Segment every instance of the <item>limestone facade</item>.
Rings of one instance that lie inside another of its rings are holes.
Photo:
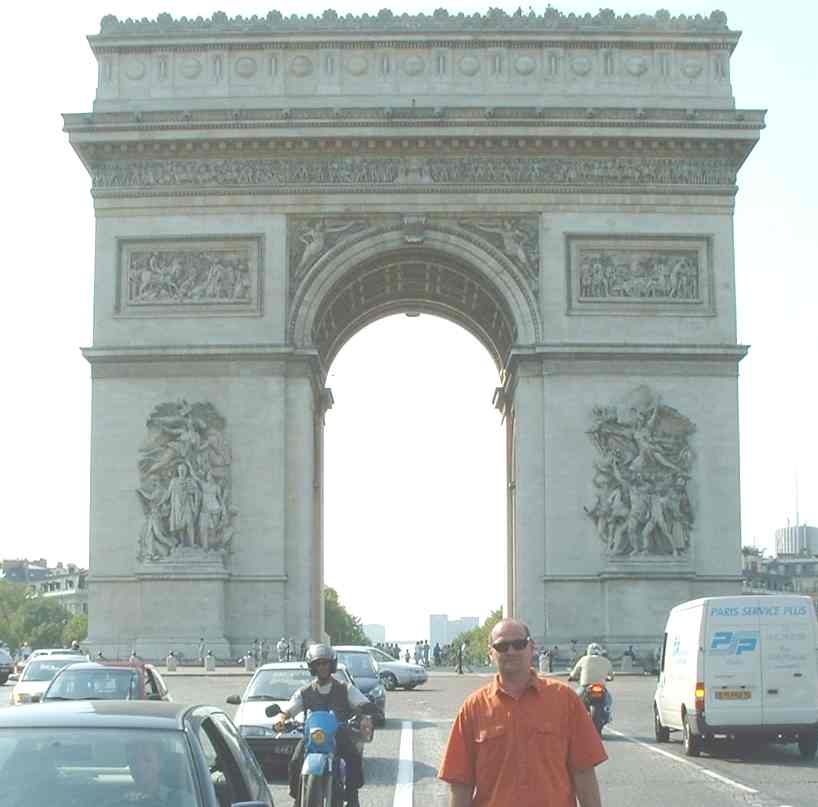
[[[718,11],[707,17],[564,15],[550,8],[544,15],[406,16],[236,19],[127,21],[107,17],[90,43],[100,67],[94,110],[65,116],[65,131],[90,174],[96,214],[94,337],[86,351],[93,383],[90,636],[93,647],[135,646],[142,656],[163,656],[171,646],[193,656],[201,635],[220,657],[245,649],[256,636],[317,637],[322,633],[322,429],[332,397],[324,382],[333,357],[351,335],[378,317],[406,310],[443,314],[473,332],[499,368],[496,401],[508,433],[507,609],[552,643],[587,637],[631,644],[655,637],[670,606],[695,596],[740,591],[737,371],[746,348],[737,344],[732,221],[737,172],[759,138],[764,113],[735,108],[728,60],[739,39]]]

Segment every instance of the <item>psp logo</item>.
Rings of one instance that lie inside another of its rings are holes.
[[[758,643],[758,632],[754,631],[721,631],[714,633],[709,650],[714,654],[739,655],[754,651]]]

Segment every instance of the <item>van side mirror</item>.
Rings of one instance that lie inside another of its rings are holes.
[[[226,698],[226,703],[232,705],[240,705],[241,701],[241,696],[233,694]]]
[[[265,715],[268,717],[272,717],[282,712],[280,705],[275,703],[268,705],[265,709]]]

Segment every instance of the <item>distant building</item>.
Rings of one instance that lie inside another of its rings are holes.
[[[743,594],[754,594],[793,593],[811,596],[818,609],[818,558],[814,555],[802,555],[794,557],[783,556],[772,558],[764,558],[760,552],[743,550]]]
[[[818,555],[818,528],[804,524],[793,526],[789,526],[775,530],[775,553],[777,557],[784,557],[808,555],[813,556]]]
[[[456,620],[449,620],[447,613],[430,615],[430,634],[429,642],[433,647],[437,642],[442,646],[451,642],[455,637],[464,632],[479,626],[479,619],[476,617],[462,617]]]
[[[362,626],[363,631],[373,644],[382,643],[386,642],[386,629],[384,625],[376,624],[367,624]]]
[[[2,565],[3,579],[27,584],[29,596],[41,596],[57,599],[72,615],[88,613],[88,605],[87,570],[70,563],[65,565],[59,561],[55,567],[49,567],[45,558],[35,561],[23,560],[3,560]]]

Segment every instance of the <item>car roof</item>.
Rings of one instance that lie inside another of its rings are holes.
[[[333,649],[337,651],[350,652],[355,652],[368,653],[370,648],[366,646],[350,645],[344,645],[340,646],[333,646]]]
[[[39,728],[128,728],[174,730],[183,730],[185,716],[194,709],[212,712],[221,711],[213,707],[197,707],[181,704],[153,701],[78,700],[62,702],[47,702],[20,706],[0,710],[0,729]]]
[[[265,664],[258,668],[258,671],[272,669],[278,670],[287,669],[307,669],[307,663],[304,661],[291,661],[289,662],[272,662]]]
[[[79,662],[76,654],[58,654],[45,654],[35,657],[30,657],[26,662],[47,662],[67,660],[72,661],[75,663],[82,663],[81,660]]]
[[[65,668],[62,672],[71,671],[83,671],[101,669],[109,669],[113,668],[120,669],[134,669],[139,670],[144,669],[147,665],[142,662],[118,661],[105,661],[101,662],[93,661],[79,661]]]

